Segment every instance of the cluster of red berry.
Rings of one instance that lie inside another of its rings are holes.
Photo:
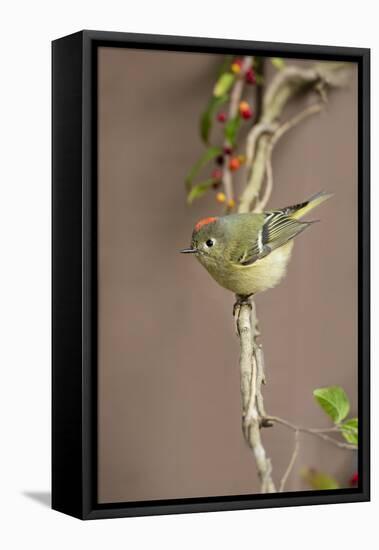
[[[227,162],[229,170],[234,171],[238,170],[245,162],[245,156],[241,154],[239,155],[233,155],[233,149],[230,147],[224,147],[223,152],[224,153],[216,157],[216,162],[219,166],[223,166]],[[215,168],[212,173],[211,176],[213,180],[213,188],[217,190],[221,184],[223,174],[223,170],[220,168]],[[223,192],[219,192],[216,196],[216,200],[221,203],[226,203],[226,197]],[[235,201],[232,199],[228,201],[228,208],[232,209],[235,205]]]
[[[253,111],[247,101],[241,101],[239,105],[239,113],[242,118],[246,120],[250,119],[253,115]],[[236,75],[240,75],[242,70],[242,66],[243,60],[238,58],[233,61],[230,68],[231,72]],[[256,84],[256,79],[254,70],[251,66],[243,75],[247,84]],[[217,116],[217,120],[221,123],[227,122],[227,116],[225,112],[219,112]]]
[[[248,84],[255,84],[256,80],[254,71],[252,67],[250,67],[245,73],[245,82]],[[242,67],[242,59],[237,59],[235,60],[234,60],[231,66],[231,70],[234,74],[238,75],[241,73]]]
[[[230,171],[236,171],[244,164],[246,159],[244,155],[233,155],[233,151],[232,147],[224,147],[223,153],[216,158],[216,163],[220,166],[227,164]],[[231,72],[235,74],[244,77],[247,84],[256,84],[255,72],[251,66],[242,76],[242,59],[235,59],[230,67]],[[252,109],[247,101],[240,101],[238,110],[239,116],[245,120],[249,120],[253,115]],[[212,173],[211,176],[213,180],[213,188],[218,189],[221,184],[223,173],[222,168],[215,168]],[[217,114],[217,121],[224,124],[227,120],[227,114],[222,111]],[[216,200],[221,203],[226,203],[226,195],[222,192],[218,192],[216,196]],[[232,209],[235,205],[235,201],[232,199],[228,201],[228,208]]]
[[[239,114],[242,118],[246,120],[250,119],[253,115],[253,112],[248,102],[246,101],[241,101],[239,105]],[[217,118],[218,122],[223,123],[227,122],[227,116],[225,112],[222,111],[217,114]]]

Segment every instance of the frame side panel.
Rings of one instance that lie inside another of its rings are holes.
[[[371,430],[370,403],[370,351],[371,347],[370,338],[370,232],[370,105],[370,50],[366,50],[361,62],[361,72],[360,135],[359,151],[360,163],[360,179],[361,191],[359,201],[359,271],[359,311],[360,331],[358,337],[360,349],[359,360],[359,368],[361,373],[360,382],[360,399],[359,416],[365,421],[360,424],[359,456],[360,460],[360,475],[362,482],[362,489],[366,499],[370,500],[371,481],[370,456],[370,434]]]
[[[52,274],[52,360],[52,508],[82,518],[82,32],[52,43],[52,141],[52,241],[53,245],[52,254],[53,261]]]

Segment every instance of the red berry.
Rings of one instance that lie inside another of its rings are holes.
[[[229,146],[225,146],[224,148],[224,152],[226,155],[230,155],[232,153],[233,149],[233,148]]]
[[[355,472],[351,478],[350,481],[350,486],[352,486],[353,487],[358,485],[358,472]]]
[[[218,189],[221,185],[221,181],[216,181],[212,184],[212,188],[214,189]]]
[[[219,114],[218,112],[217,119],[220,123],[224,123],[226,121],[227,117],[225,113],[224,112],[220,112]]]
[[[238,157],[233,157],[229,162],[229,168],[231,171],[235,171],[239,169],[240,165],[240,161],[239,161]]]
[[[245,77],[246,83],[251,84],[255,84],[256,82],[255,74],[253,68],[249,68],[246,73]]]
[[[247,120],[251,118],[253,114],[251,109],[249,107],[241,112],[241,115],[243,119]]]
[[[244,101],[241,101],[239,105],[239,112],[240,114],[244,119],[248,119],[252,117],[252,111],[248,102]]]
[[[216,168],[217,169],[214,169],[211,175],[212,179],[217,180],[215,181],[220,181],[222,178],[222,171],[220,169]]]
[[[234,74],[238,75],[241,71],[242,63],[242,59],[236,59],[231,65],[231,70]]]
[[[221,154],[216,157],[216,163],[221,166],[224,164],[224,156]]]

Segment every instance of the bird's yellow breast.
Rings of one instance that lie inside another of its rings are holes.
[[[255,294],[276,286],[286,274],[286,270],[291,254],[293,246],[293,242],[291,241],[268,254],[267,256],[249,266],[237,265],[227,261],[215,264],[204,265],[213,278],[223,287],[239,295],[244,295]]]

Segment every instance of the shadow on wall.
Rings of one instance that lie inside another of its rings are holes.
[[[51,492],[47,491],[23,491],[22,494],[24,496],[46,507],[51,507]]]

